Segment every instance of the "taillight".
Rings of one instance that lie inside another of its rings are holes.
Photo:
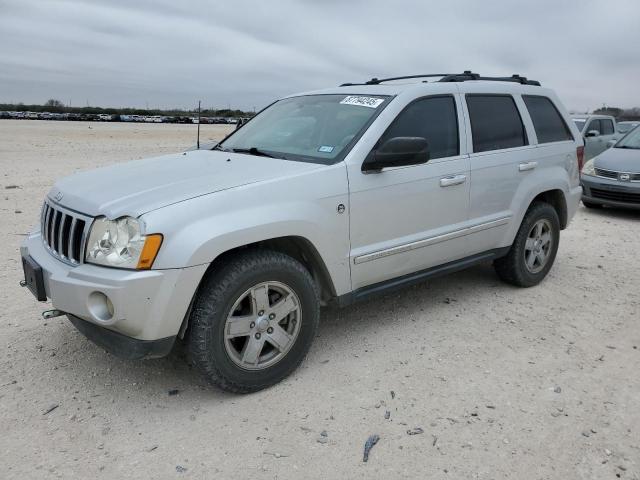
[[[579,172],[583,171],[582,170],[584,159],[584,146],[578,146],[576,150]]]

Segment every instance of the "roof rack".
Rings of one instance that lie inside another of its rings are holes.
[[[374,78],[364,83],[346,83],[339,85],[342,87],[346,86],[365,85],[378,85],[384,82],[407,79],[441,77],[439,82],[460,82],[476,80],[489,81],[493,81],[512,82],[527,85],[541,86],[540,82],[535,80],[530,80],[525,77],[515,74],[509,77],[484,77],[479,74],[467,70],[460,74],[432,74],[414,75],[383,78],[382,79]]]

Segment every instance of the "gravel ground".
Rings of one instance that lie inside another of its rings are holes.
[[[0,237],[2,244],[0,278],[0,459],[2,478],[255,478],[274,479],[323,478],[640,479],[640,396],[639,255],[640,213],[580,210],[563,234],[555,266],[540,287],[516,289],[499,282],[488,264],[342,310],[324,310],[319,334],[306,361],[289,379],[269,390],[239,397],[212,389],[187,365],[180,351],[165,359],[140,362],[120,361],[89,342],[64,319],[42,320],[40,314],[46,307],[17,285],[22,276],[18,247],[24,234],[36,223],[43,196],[56,178],[84,168],[178,150],[194,143],[196,126],[19,121],[0,120]],[[362,461],[364,443],[372,433],[381,436],[367,463]],[[203,126],[203,138],[220,138],[227,127]]]

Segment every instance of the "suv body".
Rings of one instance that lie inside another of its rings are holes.
[[[584,159],[586,161],[598,155],[614,144],[616,140],[622,136],[618,131],[615,118],[611,116],[603,115],[572,115],[573,121],[584,138],[585,146]]]
[[[177,338],[186,337],[197,365],[217,385],[236,392],[254,391],[284,378],[301,361],[314,335],[319,305],[334,302],[343,305],[440,274],[455,271],[481,261],[494,260],[499,276],[515,285],[532,286],[544,278],[554,260],[560,229],[565,228],[577,209],[582,192],[579,177],[583,139],[552,90],[521,82],[472,80],[461,74],[438,82],[357,84],[295,95],[274,103],[210,150],[196,150],[79,173],[58,181],[46,197],[40,225],[27,237],[21,249],[27,284],[40,300],[50,298],[57,314],[65,314],[89,338],[124,358],[158,357],[167,354]],[[255,337],[275,353],[269,356],[261,352],[247,364]],[[109,250],[119,235],[131,239],[124,254]],[[108,263],[127,260],[130,253],[141,258],[124,269]],[[236,342],[234,328],[247,317],[243,339]],[[146,261],[149,239],[159,240],[160,244]],[[263,141],[259,150],[243,140]]]

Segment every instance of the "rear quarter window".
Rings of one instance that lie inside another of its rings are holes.
[[[526,132],[513,97],[509,95],[499,95],[467,94],[466,99],[470,117],[474,152],[483,152],[523,146],[527,144]]]
[[[539,143],[548,143],[569,140],[574,140],[567,125],[555,106],[549,98],[541,96],[534,96],[524,95],[523,99],[532,120]]]

